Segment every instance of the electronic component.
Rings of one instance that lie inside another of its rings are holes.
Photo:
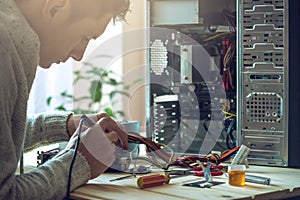
[[[246,163],[247,156],[248,156],[250,152],[250,148],[246,147],[248,146],[242,145],[241,145],[237,153],[233,159],[231,163],[231,164],[235,164],[239,165],[242,164],[246,164],[245,161]]]
[[[37,151],[37,166],[39,166],[43,164],[47,161],[54,157],[56,155],[62,150],[58,148],[53,148],[55,149],[52,149],[48,151]]]
[[[153,1],[152,5],[154,9],[153,10],[154,14],[158,17],[154,18],[153,17],[152,23],[157,25],[162,24],[194,24],[199,22],[198,11],[198,0],[186,0],[182,1],[174,0],[169,0],[167,1]]]
[[[154,98],[154,120],[153,118],[154,124],[153,141],[167,144],[176,151],[179,151],[181,147],[179,141],[178,135],[176,136],[177,133],[179,129],[179,118],[180,120],[179,111],[179,107],[178,96],[176,95],[165,95],[161,96],[158,96]],[[171,134],[166,134],[166,133],[170,133]]]
[[[236,42],[235,6],[235,0],[216,0],[208,1],[194,0],[184,1],[154,0],[149,2],[149,20],[151,28],[149,32],[148,73],[149,81],[147,117],[149,124],[147,131],[147,136],[157,142],[165,144],[172,148],[176,153],[205,154],[212,150],[222,151],[236,146],[235,137],[235,128],[236,96],[236,58]],[[187,14],[196,15],[197,22],[193,23],[186,19],[184,24],[182,20]],[[192,10],[201,12],[175,12],[179,8],[183,10]]]

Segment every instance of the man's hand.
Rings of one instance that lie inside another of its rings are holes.
[[[106,114],[104,113],[94,115],[88,115],[93,121],[98,120],[94,126],[89,128],[85,126],[81,131],[81,142],[78,150],[86,159],[90,166],[91,178],[95,178],[104,172],[112,164],[115,159],[115,145],[116,145],[125,149],[128,149],[128,135],[125,130],[121,128],[120,124],[115,121]],[[66,148],[67,149],[72,149],[75,147],[77,136],[79,132],[78,128],[73,134]],[[79,115],[74,115],[74,124],[76,124],[80,119]]]
[[[108,114],[104,113],[100,113],[98,114],[87,114],[87,116],[97,123],[99,123],[104,132],[106,133],[108,138],[118,146],[127,149],[129,148],[128,143],[128,135],[122,125],[112,119]],[[67,125],[68,130],[70,138],[72,137],[78,126],[82,115],[76,114],[77,115],[72,115],[68,118]]]

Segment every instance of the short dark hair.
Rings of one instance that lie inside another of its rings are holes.
[[[110,0],[111,2],[111,11],[113,15],[113,20],[114,22],[119,21],[126,21],[126,14],[128,13],[130,4],[130,0]]]

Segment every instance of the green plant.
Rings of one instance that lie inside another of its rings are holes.
[[[78,70],[74,71],[74,78],[73,85],[75,89],[78,84],[80,87],[80,82],[83,81],[84,85],[89,84],[87,91],[87,93],[81,96],[77,96],[69,94],[65,91],[60,94],[60,97],[55,97],[51,96],[47,98],[47,105],[50,106],[52,102],[53,98],[59,98],[61,102],[55,109],[65,111],[67,110],[65,105],[73,102],[73,105],[78,105],[71,110],[76,114],[91,113],[95,113],[100,111],[104,111],[112,117],[115,118],[119,117],[124,117],[124,112],[120,110],[114,110],[113,107],[118,103],[117,94],[124,96],[129,96],[128,92],[127,92],[130,86],[128,85],[123,85],[123,82],[118,80],[119,75],[112,71],[108,69],[104,69],[100,67],[95,66],[90,63],[85,62],[83,65],[85,70]]]

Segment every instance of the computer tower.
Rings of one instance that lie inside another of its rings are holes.
[[[235,136],[235,100],[236,96],[235,85],[236,77],[232,74],[230,84],[223,85],[222,80],[226,73],[220,74],[223,56],[225,49],[230,47],[226,63],[229,71],[235,71],[235,50],[236,36],[234,32],[235,24],[235,17],[229,16],[235,12],[236,4],[234,0],[227,1],[219,0],[210,1],[188,0],[183,1],[175,0],[150,0],[148,4],[148,22],[149,28],[148,35],[149,43],[147,75],[148,80],[147,101],[147,135],[157,142],[168,144],[176,153],[193,154],[208,154],[211,150],[220,151],[236,146]],[[223,34],[224,30],[229,32],[225,37],[214,39],[215,34]],[[223,8],[227,8],[224,12],[229,19],[223,19]],[[228,119],[224,120],[224,111],[226,113]],[[168,103],[176,108],[166,107]]]
[[[299,109],[297,99],[298,81],[296,77],[299,73],[298,65],[299,49],[298,51],[299,40],[296,35],[300,31],[296,21],[299,17],[297,9],[299,9],[299,1],[287,0],[275,0],[271,1],[263,0],[243,0],[238,2],[238,32],[237,36],[238,44],[238,63],[237,67],[238,75],[237,105],[238,112],[237,135],[238,144],[244,144],[252,149],[248,157],[249,162],[255,164],[282,166],[300,167],[300,159],[297,155],[300,149],[298,144],[299,140],[299,135],[298,131],[299,127],[295,121]]]
[[[288,166],[293,167],[300,167],[300,158],[299,154],[300,150],[300,136],[299,132],[300,128],[299,118],[300,108],[300,79],[299,81],[300,71],[299,65],[300,61],[300,50],[299,52],[300,39],[299,41],[300,29],[299,25],[300,17],[299,13],[300,7],[300,1],[294,0],[289,0],[288,5],[289,20],[288,25],[289,29],[288,31],[289,49],[289,53],[288,57],[289,61],[289,66],[288,89],[289,92],[288,97],[288,149]]]
[[[297,25],[299,2],[294,0],[147,0],[148,12],[147,16],[149,29],[148,33],[147,76],[148,87],[147,92],[147,135],[156,141],[171,146],[178,154],[206,154],[212,151],[221,152],[239,145],[244,144],[251,149],[248,159],[251,164],[295,167],[300,166],[299,151],[299,140],[297,116],[299,110],[298,78],[299,70],[297,66],[299,59],[298,51],[299,41],[297,34],[299,30]]]

